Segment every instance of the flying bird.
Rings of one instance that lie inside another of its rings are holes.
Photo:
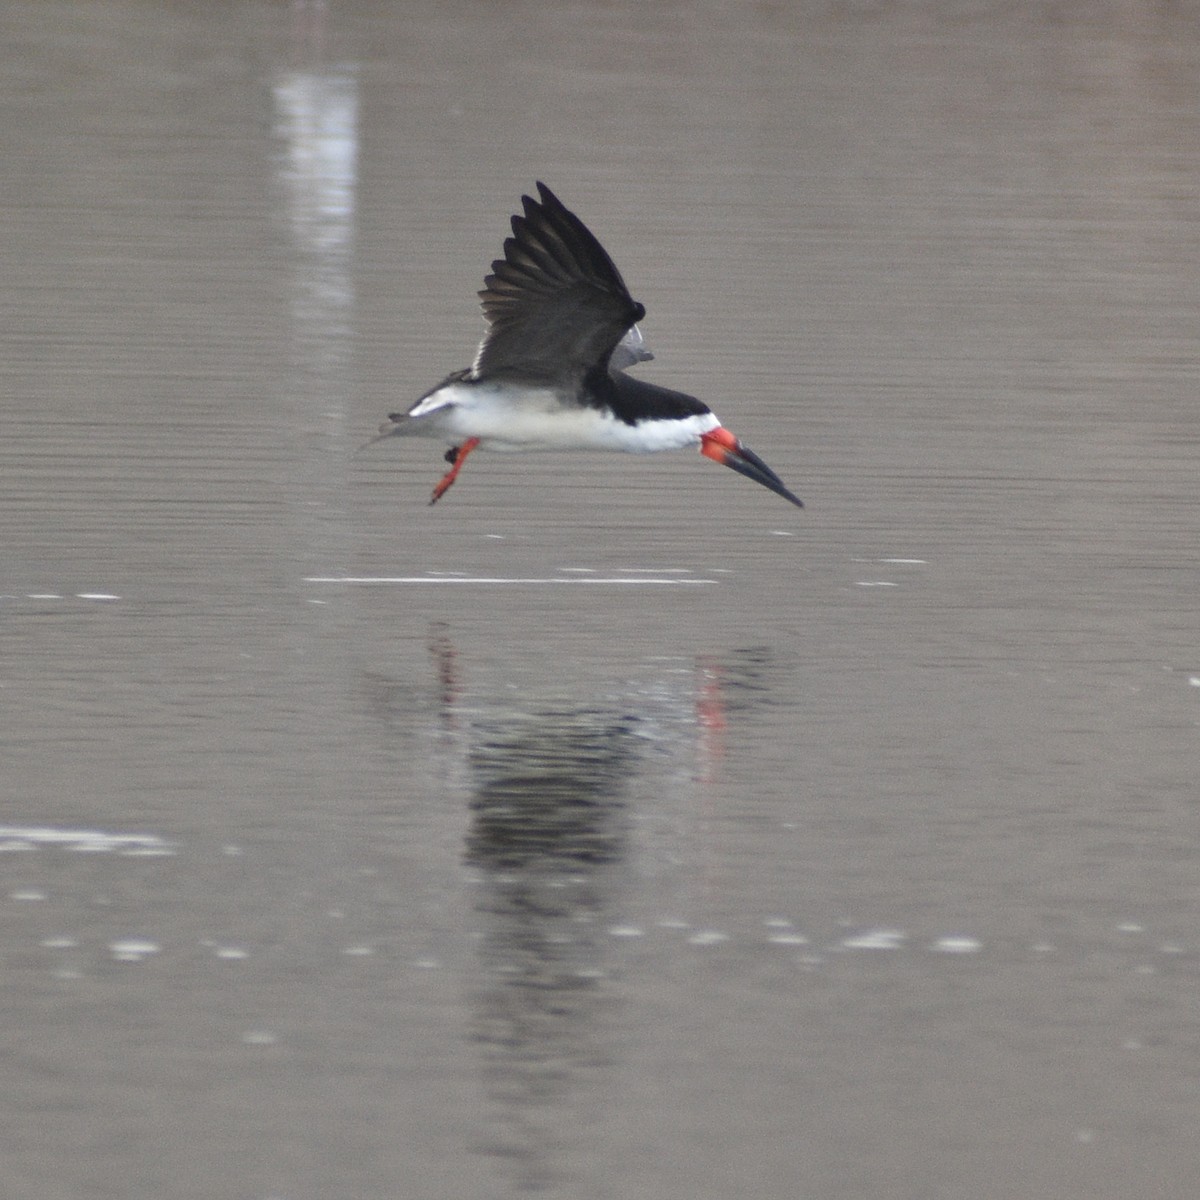
[[[624,369],[654,356],[647,350],[637,323],[645,317],[645,306],[633,300],[617,268],[593,234],[543,183],[537,182],[538,200],[523,195],[523,215],[512,216],[512,232],[479,293],[487,329],[471,367],[451,373],[405,412],[389,415],[373,442],[394,436],[417,435],[442,439],[451,444],[444,457],[451,466],[432,491],[432,505],[454,484],[469,454],[480,447],[502,450],[591,449],[645,453],[690,447],[775,492],[798,507],[804,506],[766,463],[723,426],[709,407],[694,396],[635,379]]]

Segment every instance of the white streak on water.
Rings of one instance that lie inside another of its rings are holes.
[[[950,954],[969,954],[978,952],[983,948],[980,940],[970,936],[960,935],[942,936],[932,943],[930,949],[936,952]]]
[[[891,950],[900,948],[906,937],[905,933],[897,930],[881,929],[870,930],[844,939],[840,944],[844,949],[857,950]]]
[[[57,829],[45,827],[0,826],[0,850],[31,849],[40,846],[58,847],[81,852],[117,852],[128,855],[169,855],[174,853],[173,845],[154,835],[113,834],[95,830],[79,829]]]
[[[113,960],[121,962],[140,962],[148,956],[159,953],[161,948],[159,944],[151,940],[139,938],[127,938],[110,943],[109,949]]]
[[[597,584],[618,585],[673,585],[678,586],[712,584],[716,580],[649,577],[628,578],[616,577],[525,577],[421,576],[381,577],[305,577],[304,582],[323,584],[386,585],[432,584],[517,585],[593,585]]]

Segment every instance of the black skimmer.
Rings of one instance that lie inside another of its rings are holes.
[[[522,196],[524,215],[512,216],[512,233],[479,294],[488,328],[470,368],[455,372],[418,399],[407,412],[390,415],[373,441],[397,435],[421,435],[446,439],[451,445],[444,458],[452,465],[433,490],[431,504],[441,498],[456,479],[468,455],[479,446],[505,450],[556,449],[602,449],[641,453],[692,447],[801,507],[802,503],[755,453],[725,428],[707,405],[693,396],[634,379],[622,369],[653,357],[645,348],[637,323],[646,315],[643,305],[633,300],[615,265],[593,234],[542,182],[536,183],[540,200]]]

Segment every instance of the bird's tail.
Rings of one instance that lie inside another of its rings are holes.
[[[409,424],[407,414],[398,413],[390,414],[387,420],[380,425],[378,433],[355,450],[356,454],[381,441],[392,436],[400,435],[407,431]]]

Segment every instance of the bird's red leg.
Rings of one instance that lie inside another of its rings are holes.
[[[430,504],[436,503],[454,482],[466,459],[470,452],[479,446],[481,440],[477,437],[472,437],[465,440],[462,445],[447,453],[447,460],[452,462],[452,467],[434,487]]]

